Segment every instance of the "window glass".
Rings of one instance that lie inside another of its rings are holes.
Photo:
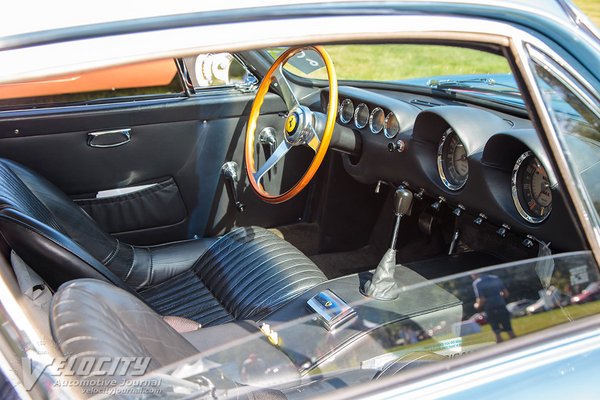
[[[592,205],[596,212],[596,219],[600,213],[600,117],[598,105],[585,89],[576,84],[562,68],[547,58],[548,65],[533,61],[532,68],[554,126],[561,139],[567,160],[571,163],[572,169],[582,179],[584,194]],[[585,96],[589,100],[583,100]]]
[[[507,60],[502,56],[482,51],[465,48],[433,45],[397,44],[349,44],[324,46],[331,57],[335,67],[338,79],[345,80],[372,81],[396,81],[415,80],[408,83],[425,85],[426,81],[421,82],[418,78],[444,77],[444,79],[452,79],[461,74],[460,80],[465,81],[465,75],[471,75],[510,74],[511,70]],[[326,79],[326,72],[323,63],[318,54],[311,50],[306,50],[293,58],[286,66],[287,71],[302,77],[314,79]],[[286,48],[273,48],[268,50],[272,57],[276,57]],[[501,90],[503,85],[497,85],[494,89]]]
[[[510,65],[504,56],[484,51],[453,46],[405,44],[349,44],[324,46],[331,58],[335,67],[337,78],[342,81],[382,82],[418,86],[476,97],[520,107],[524,107],[518,86],[511,71]],[[320,80],[326,78],[326,71],[324,63],[320,57],[314,50],[307,49],[293,56],[284,66],[287,72],[303,78]],[[280,55],[286,48],[267,48],[268,53],[274,58]]]
[[[600,279],[597,269],[590,252],[573,252],[493,266],[429,281],[406,268],[402,273],[404,284],[400,300],[380,301],[358,295],[348,305],[358,314],[333,331],[326,331],[323,320],[311,311],[300,311],[297,319],[259,328],[250,325],[232,326],[226,341],[194,356],[145,377],[150,382],[160,377],[161,390],[182,393],[210,393],[215,398],[229,398],[232,394],[231,380],[246,384],[245,390],[273,387],[291,398],[307,398],[323,394],[331,390],[391,376],[495,346],[498,341],[526,335],[600,313],[600,294],[597,283]],[[299,381],[298,370],[303,376],[307,386],[294,387]],[[358,280],[349,279],[345,284],[357,284]],[[339,308],[337,302],[328,307]],[[352,296],[348,290],[344,297]]]
[[[115,67],[88,72],[35,81],[5,84],[0,86],[0,107],[7,108],[41,107],[59,104],[80,103],[95,100],[144,95],[171,94],[178,94],[183,92],[176,65],[173,59],[168,59],[123,66]]]

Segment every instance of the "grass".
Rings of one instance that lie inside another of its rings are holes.
[[[461,348],[463,352],[471,352],[495,344],[495,336],[490,326],[487,324],[481,327],[481,332],[461,337],[457,337],[451,334],[424,340],[413,344],[394,347],[388,347],[381,341],[382,353],[394,353],[398,356],[418,352],[437,352],[443,349],[448,350],[448,354]],[[522,336],[596,314],[600,313],[600,300],[584,304],[568,306],[558,309],[512,319],[513,330],[517,336]],[[342,358],[341,362],[332,360],[313,372],[315,374],[331,372],[344,368],[358,365],[362,361],[357,358],[352,361]],[[506,332],[502,337],[507,338]]]
[[[443,46],[415,45],[343,45],[339,46],[328,46],[327,49],[334,61],[339,79],[377,80],[396,80],[438,75],[453,75],[499,73],[508,73],[510,69],[508,63],[503,57],[474,50]],[[378,60],[377,64],[369,61],[374,59]]]
[[[596,301],[580,305],[573,305],[562,308],[541,313],[512,319],[512,326],[514,331],[517,336],[521,336],[566,323],[589,316],[600,313],[600,301]],[[481,327],[481,332],[463,337],[462,347],[465,347],[495,342],[495,336],[488,324]],[[412,348],[413,351],[419,351],[420,349],[435,345],[439,340],[452,339],[455,337],[453,336],[430,339],[408,346],[402,346],[389,351],[405,351]],[[506,334],[502,334],[504,338],[507,338]]]
[[[574,2],[594,23],[598,26],[600,26],[600,0],[575,0]]]

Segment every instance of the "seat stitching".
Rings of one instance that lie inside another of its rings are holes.
[[[136,257],[136,253],[132,246],[131,245],[132,251],[132,260],[131,265],[126,275],[123,280],[125,281],[126,283],[130,276],[133,271],[135,263]]]

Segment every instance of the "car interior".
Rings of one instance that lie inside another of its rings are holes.
[[[311,375],[332,360],[366,360],[378,355],[381,328],[403,320],[424,325],[429,318],[463,314],[460,298],[430,282],[444,277],[545,255],[575,252],[588,248],[535,116],[530,115],[526,95],[520,104],[496,101],[490,96],[470,96],[471,90],[453,78],[416,86],[410,82],[353,80],[327,73],[316,79],[302,74],[298,53],[319,56],[320,46],[284,49],[280,59],[274,49],[239,52],[227,61],[243,71],[244,84],[221,84],[200,88],[196,58],[174,60],[178,72],[169,84],[174,93],[63,101],[59,96],[43,96],[48,104],[28,106],[32,98],[0,100],[0,229],[3,255],[11,260],[14,283],[62,354],[74,357],[85,354],[150,356],[152,371],[204,352],[213,355],[245,336],[248,347],[278,371],[258,377],[240,371],[245,357],[229,354],[237,369],[211,378],[225,388],[254,389],[256,398],[294,398],[323,392],[336,386],[333,380],[317,384]],[[342,382],[375,380],[440,358],[433,354],[387,359],[382,365],[339,377]],[[594,144],[582,140],[578,145],[588,157],[579,161],[590,176],[600,160]],[[505,50],[487,45],[469,45],[471,50],[506,57]],[[401,287],[422,283],[420,298],[403,295]],[[332,304],[340,313],[333,316],[327,313]],[[516,73],[514,92],[523,84]],[[324,69],[336,64],[325,56]],[[438,45],[453,46],[457,43],[434,42]],[[280,383],[277,390],[265,388]]]

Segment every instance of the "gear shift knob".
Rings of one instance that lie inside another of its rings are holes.
[[[396,216],[401,216],[409,214],[411,207],[413,199],[413,193],[405,187],[401,186],[395,191],[394,198],[394,212]]]

